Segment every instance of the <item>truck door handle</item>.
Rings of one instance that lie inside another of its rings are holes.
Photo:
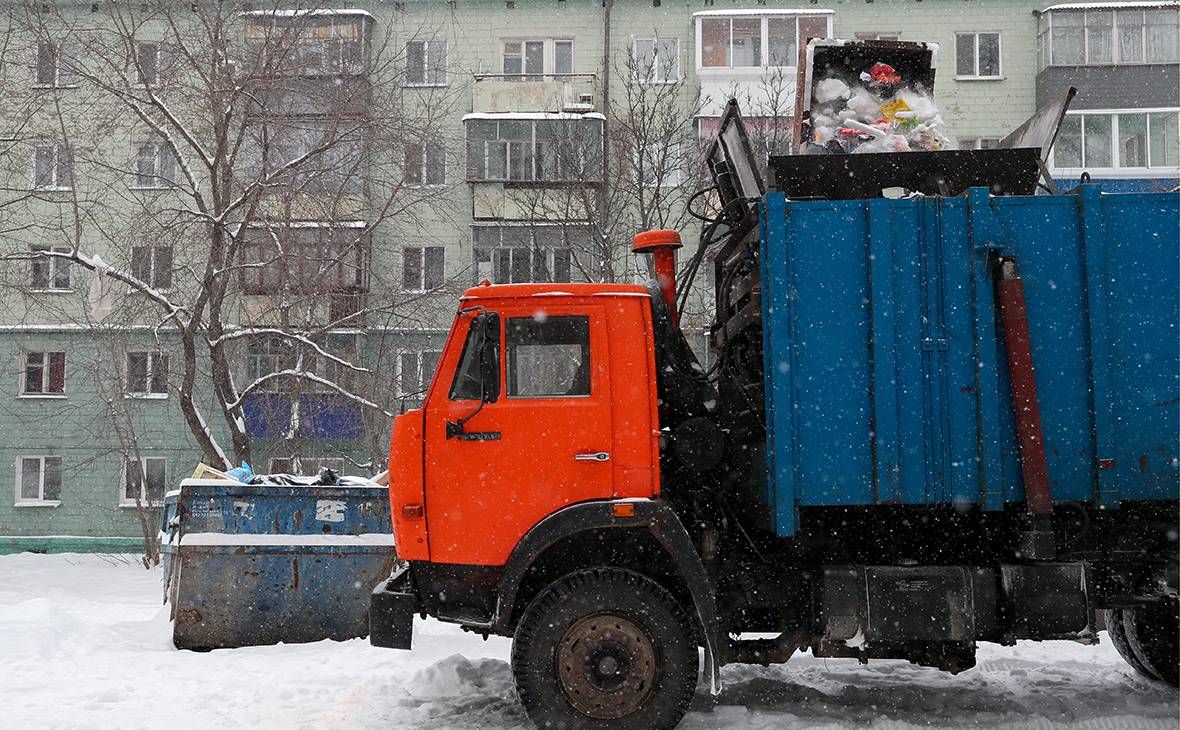
[[[599,452],[584,453],[574,454],[574,460],[579,461],[591,461],[604,462],[610,460],[610,453],[601,451]]]

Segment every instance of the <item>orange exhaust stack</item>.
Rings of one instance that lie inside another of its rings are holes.
[[[676,230],[658,229],[636,234],[633,239],[633,253],[652,254],[657,282],[674,324],[678,324],[678,314],[676,308],[676,250],[683,245],[679,234]]]

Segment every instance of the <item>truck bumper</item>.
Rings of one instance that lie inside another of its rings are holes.
[[[377,585],[371,594],[369,614],[369,631],[370,643],[374,646],[407,650],[411,649],[413,616],[418,609],[419,602],[411,581],[408,565],[403,564],[396,568],[390,578]]]

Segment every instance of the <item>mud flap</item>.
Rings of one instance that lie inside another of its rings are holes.
[[[410,650],[412,641],[413,615],[418,609],[418,599],[411,582],[408,565],[402,565],[395,569],[390,578],[377,585],[371,595],[369,615],[370,643],[374,646],[406,650]]]

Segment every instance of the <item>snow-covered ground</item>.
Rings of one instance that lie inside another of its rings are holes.
[[[374,649],[364,640],[222,650],[201,654],[172,649],[166,614],[160,603],[159,571],[146,571],[127,558],[74,555],[0,555],[0,728],[217,728],[512,728],[526,725],[512,689],[506,639],[481,639],[436,622],[416,623],[414,652]],[[983,645],[976,668],[957,677],[898,661],[877,661],[864,668],[848,660],[818,660],[804,655],[779,668],[726,667],[726,689],[713,708],[701,697],[683,728],[908,727],[1177,728],[1177,692],[1142,680],[1123,663],[1105,637],[1100,647],[1086,647],[1065,643],[1024,643],[1014,648]]]

